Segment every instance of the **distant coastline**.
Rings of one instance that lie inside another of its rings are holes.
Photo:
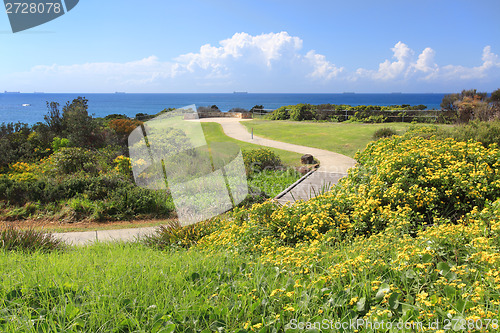
[[[104,117],[111,114],[123,114],[133,117],[138,113],[155,114],[166,108],[172,107],[176,108],[188,105],[205,106],[217,105],[221,111],[228,111],[233,108],[251,109],[254,105],[261,105],[266,109],[274,109],[287,105],[294,105],[302,103],[319,105],[325,104],[368,105],[400,105],[404,104],[415,105],[424,104],[430,109],[439,107],[445,93],[400,93],[396,94],[386,93],[317,93],[245,93],[241,94],[229,93],[117,93],[27,93],[13,92],[0,94],[0,122],[23,122],[31,124],[44,120],[43,116],[48,112],[46,102],[57,102],[62,106],[80,96],[87,98],[89,102],[89,112],[97,117]],[[30,104],[30,108],[22,107],[23,104]]]

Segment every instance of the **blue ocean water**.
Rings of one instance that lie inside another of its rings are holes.
[[[0,122],[21,122],[32,124],[43,120],[43,116],[47,113],[46,102],[59,102],[61,106],[79,96],[89,99],[89,112],[97,117],[102,117],[112,114],[124,114],[132,117],[139,113],[154,114],[166,108],[172,107],[176,108],[194,104],[198,107],[216,105],[223,111],[227,111],[235,107],[249,109],[256,105],[263,105],[265,109],[275,109],[281,106],[301,103],[320,104],[377,105],[389,105],[404,104],[417,105],[421,104],[425,105],[430,109],[434,108],[438,109],[444,94],[440,93],[430,94],[414,94],[402,93],[380,94],[343,93],[337,94],[307,94],[243,93],[220,93],[216,94],[204,93],[137,94],[120,93],[100,94],[66,93],[0,93]]]

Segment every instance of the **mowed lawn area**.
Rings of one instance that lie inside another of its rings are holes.
[[[329,123],[284,121],[256,120],[240,122],[250,131],[253,127],[254,135],[269,139],[318,148],[327,150],[353,157],[358,150],[363,150],[369,142],[373,140],[373,135],[379,128],[389,127],[397,131],[398,134],[402,134],[412,125],[407,123],[389,123],[375,124],[353,123]]]
[[[236,144],[243,150],[259,149],[263,147],[261,146],[233,139],[225,135],[220,124],[216,123],[205,122],[201,123],[205,136],[207,143],[216,142],[232,142]],[[290,166],[295,166],[300,165],[300,160],[301,154],[296,153],[274,148],[265,147],[266,148],[276,153],[280,158],[283,164]],[[279,141],[285,141],[284,139]]]

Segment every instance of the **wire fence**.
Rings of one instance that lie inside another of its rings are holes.
[[[410,122],[414,121],[429,122],[438,122],[448,116],[445,110],[374,110],[364,109],[366,110],[314,110],[314,119],[319,120],[344,121],[348,120],[354,117],[361,120],[368,118],[374,122],[381,122],[385,121],[392,122]],[[275,109],[251,109],[252,117],[256,119],[265,117],[267,115],[275,111]],[[289,112],[292,110],[288,109],[285,111]]]

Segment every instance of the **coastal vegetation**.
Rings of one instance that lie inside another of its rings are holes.
[[[71,250],[57,250],[45,253],[0,252],[0,272],[5,277],[0,283],[0,326],[3,331],[39,331],[232,332],[300,332],[299,323],[317,331],[335,332],[341,324],[363,319],[364,323],[390,323],[394,325],[414,325],[407,329],[417,331],[438,321],[440,326],[476,332],[498,330],[500,317],[500,277],[498,252],[500,245],[500,152],[496,144],[486,146],[479,142],[464,142],[434,137],[435,128],[418,126],[401,135],[392,136],[370,143],[366,149],[355,156],[359,163],[337,186],[313,199],[283,206],[268,201],[184,228],[173,225],[159,229],[157,233],[137,243],[98,244]]]
[[[48,111],[44,122],[30,126],[21,123],[1,124],[0,129],[0,146],[2,150],[0,157],[0,219],[7,221],[28,219],[33,220],[45,219],[60,222],[103,221],[176,218],[174,204],[168,191],[156,191],[136,186],[133,180],[128,152],[128,135],[145,120],[153,118],[142,114],[133,119],[122,115],[111,115],[104,118],[95,118],[88,114],[88,101],[84,98],[77,98],[60,109],[57,103],[47,103]],[[258,146],[231,139],[224,135],[219,124],[202,123],[207,142],[231,142],[239,145],[246,161],[251,160],[247,167],[255,169],[247,174],[251,191],[249,202],[261,201],[281,191],[301,176],[297,172],[285,170],[299,163],[301,155],[277,149],[262,149]],[[266,166],[269,171],[259,174]],[[159,114],[173,110],[167,109]]]
[[[301,143],[322,148],[340,146],[329,141],[344,135],[340,130],[345,126],[354,132],[353,137],[363,134],[367,143],[352,154],[358,163],[336,186],[310,200],[283,206],[269,200],[238,208],[221,216],[185,227],[172,222],[138,242],[101,244],[76,248],[48,248],[29,253],[20,246],[2,247],[0,257],[0,330],[8,332],[90,331],[139,332],[336,332],[357,325],[351,331],[375,331],[373,327],[384,325],[381,331],[497,331],[500,327],[500,123],[495,116],[483,119],[480,98],[464,96],[451,104],[457,105],[457,125],[413,124],[343,124],[294,123]],[[246,154],[247,167],[256,159],[270,166],[281,165],[273,151],[261,150]],[[290,122],[256,121],[247,126],[264,127],[270,122],[284,142],[291,139]],[[0,236],[10,240],[25,236],[14,229]],[[247,168],[248,174],[255,173],[255,179],[268,178],[259,169]],[[75,171],[62,161],[56,172]],[[487,108],[496,108],[495,101],[489,100]],[[81,166],[91,170],[80,156]],[[42,172],[32,171],[34,178]],[[61,140],[56,145],[68,144]]]
[[[383,106],[377,105],[360,105],[354,106],[350,105],[324,104],[320,105],[302,104],[283,106],[266,115],[265,119],[272,120],[313,121],[319,121],[357,123],[413,122],[426,123],[451,123],[460,122],[464,123],[473,120],[489,121],[500,116],[500,88],[493,92],[489,98],[485,92],[479,92],[475,89],[464,90],[460,93],[444,95],[441,105],[441,110],[428,110],[426,105],[416,105],[412,106],[408,104]]]

